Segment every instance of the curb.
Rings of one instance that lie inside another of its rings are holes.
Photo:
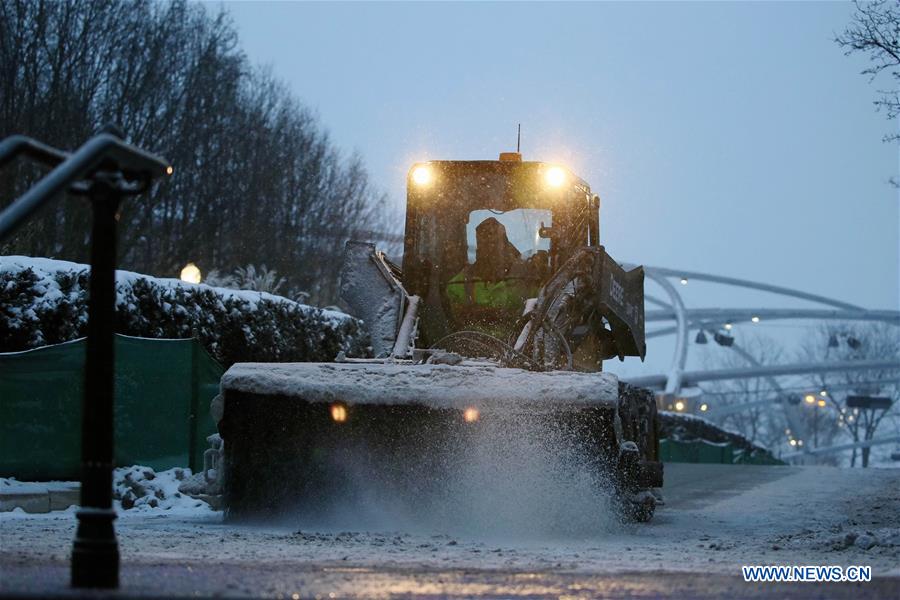
[[[56,482],[38,483],[11,481],[0,482],[0,512],[9,512],[19,508],[28,513],[47,513],[52,511],[63,510],[80,503],[80,482]]]

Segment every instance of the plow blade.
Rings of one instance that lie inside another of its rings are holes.
[[[295,523],[329,523],[365,526],[382,519],[447,524],[493,514],[500,520],[510,511],[517,520],[529,519],[529,510],[544,517],[556,511],[571,511],[574,504],[581,515],[603,514],[620,455],[619,382],[607,373],[533,372],[487,366],[414,365],[370,363],[245,364],[234,365],[222,379],[224,410],[219,429],[225,444],[225,499],[228,519],[288,519]]]

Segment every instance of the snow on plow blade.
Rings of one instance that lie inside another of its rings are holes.
[[[609,373],[533,372],[488,366],[462,366],[365,363],[334,363],[260,364],[235,364],[223,377],[224,414],[218,428],[225,442],[225,500],[229,519],[290,518],[298,522],[329,521],[342,524],[357,518],[367,523],[383,515],[408,517],[425,514],[445,524],[472,510],[498,514],[513,501],[519,513],[531,505],[544,514],[563,509],[558,500],[561,493],[582,512],[603,511],[598,499],[609,490],[607,475],[616,458],[618,380]]]

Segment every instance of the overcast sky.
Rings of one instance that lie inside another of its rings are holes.
[[[400,206],[405,202],[405,175],[410,163],[425,159],[494,159],[500,151],[514,149],[517,123],[522,122],[524,159],[565,162],[589,182],[602,199],[601,234],[609,252],[618,260],[729,275],[793,287],[873,308],[897,308],[900,303],[900,215],[897,191],[885,182],[898,171],[898,148],[880,141],[893,125],[872,107],[876,88],[858,73],[866,65],[862,57],[845,57],[832,38],[848,23],[853,7],[848,3],[419,4],[227,2],[245,50],[253,62],[268,65],[317,114],[339,147],[362,154],[374,181]],[[684,289],[692,306],[797,305],[741,292],[688,285]]]

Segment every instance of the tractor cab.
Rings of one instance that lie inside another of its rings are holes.
[[[590,191],[589,185],[563,166],[540,162],[522,161],[518,153],[502,153],[500,161],[433,161],[414,164],[409,173],[403,270],[403,281],[408,292],[421,297],[420,330],[424,344],[434,344],[450,333],[467,330],[482,332],[506,341],[522,328],[518,322],[528,299],[536,297],[551,275],[579,248],[599,245],[599,198]]]

